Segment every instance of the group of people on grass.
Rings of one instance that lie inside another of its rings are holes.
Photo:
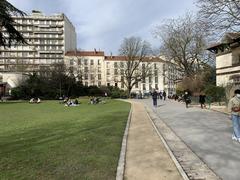
[[[78,106],[79,104],[79,103],[78,99],[73,100],[67,97],[66,96],[63,100],[63,104],[68,107],[73,106]]]
[[[41,99],[39,98],[31,98],[29,101],[30,104],[37,104],[41,103]]]
[[[61,97],[62,102],[61,100],[60,102],[61,104],[65,104],[64,105],[69,107],[70,106],[78,106],[80,103],[77,98],[75,99],[74,100],[67,97],[64,97],[63,101]],[[89,104],[94,104],[105,103],[105,101],[104,101],[99,97],[91,97],[89,100]]]

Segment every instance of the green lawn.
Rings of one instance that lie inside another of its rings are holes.
[[[112,100],[108,100],[106,104],[89,105],[86,100],[77,107],[65,107],[55,101],[50,101],[39,104],[17,103],[0,103],[0,179],[35,179],[48,179],[96,179],[100,180],[115,179],[116,171],[121,145],[121,143],[130,108],[130,104],[124,102]]]

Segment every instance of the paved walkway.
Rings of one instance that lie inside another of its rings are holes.
[[[199,108],[189,107],[191,108],[186,109],[184,104],[183,104],[169,100],[164,102],[165,101],[159,101],[159,107],[155,108],[152,107],[152,99],[138,101],[144,103],[156,113],[160,119],[170,127],[172,131],[174,131],[178,137],[182,139],[188,147],[190,147],[192,151],[210,167],[220,178],[228,180],[240,180],[240,143],[231,140],[232,126],[231,122],[229,119],[228,115],[221,113],[208,110],[203,110]]]
[[[127,143],[126,162],[125,173],[124,178],[127,180],[178,180],[182,179],[182,178],[171,158],[164,146],[160,138],[153,127],[145,109],[142,103],[132,101],[132,117],[130,125],[128,139]]]

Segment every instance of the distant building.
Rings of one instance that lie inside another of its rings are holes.
[[[163,66],[164,84],[164,90],[166,91],[168,95],[172,95],[176,94],[176,88],[178,83],[181,82],[182,78],[183,78],[183,74],[178,70],[178,66],[173,62],[169,61],[165,61],[164,65]],[[164,59],[163,56],[162,59]]]
[[[240,33],[226,33],[224,37],[221,42],[208,47],[207,51],[208,50],[216,54],[216,84],[219,86],[225,86],[229,83],[239,84],[240,82]]]
[[[123,82],[124,80],[123,73],[124,69],[123,67],[126,60],[125,56],[106,56],[103,51],[99,51],[93,50],[95,51],[71,51],[66,53],[65,58],[65,62],[66,66],[72,70],[76,77],[80,75],[82,79],[83,84],[88,86],[92,85],[101,86],[115,86],[121,89],[127,89]],[[144,79],[133,87],[132,92],[140,93],[149,93],[154,89],[158,91],[164,91],[163,74],[163,67],[166,62],[160,58],[154,57],[149,57],[141,64],[141,68],[144,64],[149,63],[152,71],[152,76]]]
[[[21,45],[14,45],[10,48],[0,47],[0,72],[15,72],[30,73],[34,72],[48,74],[51,66],[57,63],[63,63],[64,57],[65,52],[76,49],[76,33],[74,27],[67,17],[63,14],[58,14],[47,16],[42,13],[38,11],[32,11],[32,14],[24,17],[18,16],[13,17],[16,23],[15,28],[20,32],[21,32],[29,44]]]

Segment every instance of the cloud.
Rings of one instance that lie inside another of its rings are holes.
[[[40,10],[46,14],[50,14],[62,12],[65,13],[75,26],[78,38],[78,47],[84,49],[89,50],[95,48],[104,50],[108,53],[112,52],[116,54],[123,39],[130,36],[140,36],[156,46],[158,45],[157,41],[152,36],[151,32],[155,25],[160,24],[165,18],[173,18],[181,15],[188,10],[196,9],[193,4],[193,0],[185,0],[180,2],[179,0],[151,0],[153,1],[145,0],[91,0],[40,0],[8,0],[20,9],[29,12],[33,9]]]

